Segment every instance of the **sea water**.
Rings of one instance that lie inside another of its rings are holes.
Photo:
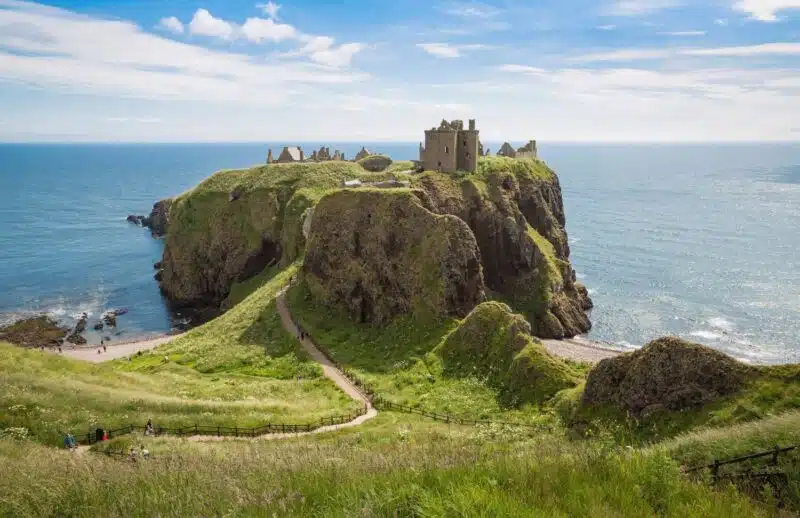
[[[557,171],[562,187],[573,264],[596,304],[591,316],[594,327],[587,337],[634,348],[667,333],[710,345],[748,361],[771,362],[800,361],[800,260],[800,144],[677,145],[557,144],[539,143],[540,156]],[[125,307],[129,313],[119,318],[118,339],[168,331],[172,323],[153,277],[152,264],[160,259],[163,243],[150,237],[149,231],[125,222],[127,214],[147,214],[155,201],[184,192],[218,169],[245,167],[264,162],[268,147],[278,152],[284,144],[2,144],[0,152],[0,323],[44,311],[67,321],[86,311],[92,323],[107,309]],[[401,159],[416,158],[418,143],[366,143],[367,147]],[[361,144],[324,144],[354,156]],[[291,143],[309,152],[321,143]],[[486,142],[486,147],[497,149],[499,143]]]

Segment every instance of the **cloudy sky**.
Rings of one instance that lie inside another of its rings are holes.
[[[488,0],[484,2],[437,0],[287,0],[281,3],[238,0],[55,0],[46,4],[14,0],[0,0],[0,141],[101,141],[420,140],[423,129],[444,118],[476,118],[484,140],[536,138],[545,141],[719,141],[800,140],[800,0]]]

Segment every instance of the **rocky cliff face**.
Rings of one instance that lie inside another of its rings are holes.
[[[240,282],[260,273],[269,265],[291,263],[303,252],[305,241],[302,230],[305,211],[315,203],[325,190],[337,187],[343,178],[356,178],[365,171],[358,164],[346,162],[326,162],[319,164],[275,164],[244,170],[223,171],[212,176],[190,191],[174,199],[168,209],[168,230],[158,277],[163,294],[178,308],[215,308],[224,300],[234,282]]]
[[[418,199],[408,191],[344,190],[326,196],[315,206],[302,272],[312,296],[329,305],[345,308],[356,322],[383,323],[401,315],[412,314],[420,318],[466,315],[485,295],[478,248],[472,233],[463,221],[453,216],[435,214],[422,207]]]
[[[555,174],[540,161],[482,157],[477,173],[459,176],[428,172],[404,177],[412,181],[412,189],[338,191],[343,180],[358,179],[367,182],[384,179],[380,173],[369,175],[358,163],[275,164],[248,170],[217,173],[193,190],[175,199],[167,210],[169,225],[159,277],[164,294],[178,305],[216,306],[225,298],[233,284],[253,276],[271,264],[288,264],[306,253],[303,269],[318,297],[346,309],[356,319],[378,323],[398,314],[465,315],[481,300],[483,290],[523,313],[532,325],[532,334],[546,338],[559,338],[587,332],[591,325],[584,311],[592,307],[586,289],[577,283],[571,267],[560,187]]]
[[[543,163],[493,157],[482,159],[478,174],[462,178],[434,173],[425,173],[416,179],[414,184],[424,206],[437,213],[455,215],[466,222],[473,232],[479,245],[487,288],[507,301],[517,310],[523,312],[533,325],[533,334],[543,338],[562,338],[584,333],[592,326],[585,312],[592,304],[585,287],[575,282],[575,274],[568,260],[569,254],[561,192],[557,177]]]

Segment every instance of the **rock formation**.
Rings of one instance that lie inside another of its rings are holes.
[[[155,203],[149,216],[133,215],[127,216],[126,221],[145,227],[150,228],[152,236],[157,238],[166,236],[170,208],[172,203],[172,199],[166,199]]]
[[[563,338],[586,332],[592,326],[584,312],[592,307],[586,288],[577,283],[570,263],[560,186],[555,175],[543,162],[484,156],[476,172],[465,176],[428,172],[410,177],[411,191],[387,191],[386,198],[372,196],[375,190],[324,197],[327,214],[319,213],[318,196],[360,180],[374,181],[358,163],[334,161],[263,166],[254,169],[218,173],[178,198],[168,208],[169,230],[157,279],[174,308],[217,309],[233,285],[260,273],[269,264],[287,265],[306,252],[304,269],[317,276],[317,287],[325,285],[326,301],[337,301],[352,314],[359,315],[364,304],[364,319],[382,321],[392,312],[416,312],[415,291],[401,287],[398,278],[417,286],[419,272],[385,271],[384,259],[394,269],[403,264],[434,271],[417,246],[423,241],[422,229],[443,238],[441,218],[446,216],[448,232],[463,234],[464,243],[447,245],[466,254],[462,262],[449,261],[444,290],[461,289],[465,292],[451,294],[459,303],[442,302],[436,314],[467,314],[478,301],[475,257],[483,271],[481,286],[526,316],[536,337]],[[364,258],[377,254],[372,270],[348,267],[357,248]],[[316,236],[325,247],[306,250],[306,243]],[[404,256],[390,261],[382,248]],[[410,254],[420,255],[424,261],[414,264]],[[479,254],[471,253],[471,243],[477,243]],[[352,207],[339,204],[341,200],[352,202]],[[441,302],[435,294],[434,307]]]
[[[488,289],[499,295],[527,317],[533,326],[533,335],[544,338],[562,338],[584,333],[592,326],[585,312],[592,307],[587,290],[575,281],[575,273],[568,261],[569,254],[561,192],[557,177],[544,164],[496,157],[486,157],[481,160],[481,174],[460,179],[436,173],[426,173],[413,180],[424,206],[438,213],[457,215],[471,227],[480,248],[485,280]]]
[[[169,299],[174,310],[191,308],[203,315],[213,315],[234,284],[261,273],[269,263],[289,264],[302,254],[305,246],[303,231],[304,213],[318,200],[319,192],[338,187],[343,178],[356,177],[365,171],[356,163],[336,161],[314,163],[269,165],[242,171],[226,171],[215,174],[194,189],[175,199],[169,210],[169,225],[159,274],[161,291]],[[240,195],[234,203],[230,201],[230,193],[236,191]]]
[[[540,403],[548,399],[561,390],[577,385],[579,376],[571,367],[561,360],[550,355],[539,341],[531,337],[531,327],[524,317],[513,313],[507,305],[496,302],[486,302],[477,306],[445,341],[438,351],[443,360],[445,375],[460,377],[473,377],[486,380],[486,384],[497,390],[502,403],[508,406],[516,406],[527,403]]]
[[[310,292],[315,299],[330,306],[345,309],[354,321],[379,324],[407,314],[422,318],[466,315],[485,295],[478,248],[472,233],[463,221],[453,216],[432,214],[410,192],[386,191],[341,191],[323,197],[315,208],[302,272]]]
[[[366,170],[372,172],[380,172],[385,170],[392,164],[392,160],[390,157],[383,155],[370,155],[358,160],[358,163]]]
[[[17,345],[25,347],[58,347],[71,329],[60,326],[56,321],[45,315],[42,315],[17,321],[9,325],[0,327],[0,342],[4,341]]]
[[[674,411],[695,409],[716,399],[736,393],[757,373],[757,369],[742,363],[722,353],[702,345],[690,343],[674,337],[665,337],[653,341],[640,350],[603,360],[590,371],[582,399],[581,405],[601,405],[613,407],[630,412],[634,415],[646,414],[659,409]]]

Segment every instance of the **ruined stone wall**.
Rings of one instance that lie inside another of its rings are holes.
[[[477,168],[477,164],[479,153],[479,138],[477,130],[463,130],[458,133],[457,138],[457,166],[459,170],[470,171],[475,171]]]
[[[440,169],[443,172],[455,172],[458,168],[458,132],[454,130],[429,130],[425,132],[426,144],[422,159],[425,169],[434,170]]]

